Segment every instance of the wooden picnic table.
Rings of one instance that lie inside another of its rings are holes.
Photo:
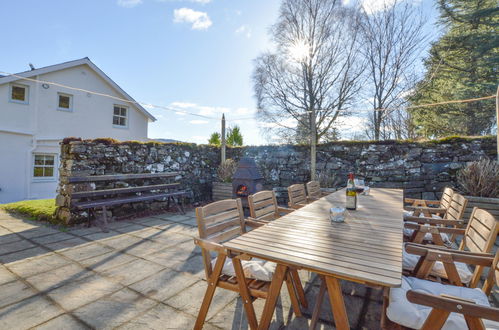
[[[236,256],[242,254],[278,263],[274,273],[265,305],[258,327],[265,330],[269,327],[281,287],[290,267],[303,269],[317,273],[323,280],[323,294],[327,290],[331,303],[336,329],[350,329],[339,279],[347,280],[369,285],[387,287],[396,287],[401,285],[402,270],[403,222],[403,190],[374,188],[368,196],[359,196],[359,205],[356,211],[347,211],[345,223],[331,223],[329,219],[329,210],[332,206],[345,206],[345,193],[343,189],[324,197],[270,223],[229,241],[223,244],[231,256]],[[314,327],[320,306],[316,304],[312,323]],[[246,282],[238,278],[239,283]]]

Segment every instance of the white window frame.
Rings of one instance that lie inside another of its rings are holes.
[[[13,103],[24,104],[29,104],[29,86],[27,85],[15,83],[11,83],[9,89],[9,101]],[[13,87],[20,87],[25,89],[25,99],[24,101],[12,99],[12,91]]]
[[[57,110],[69,112],[72,112],[73,110],[73,95],[65,93],[58,92],[57,95]],[[59,106],[59,104],[60,96],[64,96],[69,97],[69,108],[63,108]]]
[[[38,152],[32,154],[32,162],[31,164],[32,168],[31,173],[33,181],[37,182],[41,182],[54,181],[57,179],[57,175],[56,171],[58,170],[57,159],[57,154]],[[52,156],[54,159],[53,164],[52,166],[48,165],[36,165],[35,162],[36,156]],[[36,167],[40,167],[44,168],[53,167],[53,175],[51,176],[35,176],[34,172],[35,168]]]
[[[114,129],[115,128],[127,129],[129,126],[129,110],[130,108],[126,106],[118,104],[114,104],[113,106],[112,117],[113,121],[112,121]],[[116,115],[114,113],[114,109],[115,107],[124,108],[126,111],[126,116]],[[125,118],[125,125],[120,125],[114,124],[114,120],[115,116],[119,117],[120,118]]]

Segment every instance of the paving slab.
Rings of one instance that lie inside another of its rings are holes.
[[[22,240],[22,237],[9,231],[5,230],[7,232],[3,233],[0,233],[0,245],[2,245],[18,241]]]
[[[136,219],[132,220],[132,222],[145,226],[152,227],[150,226],[160,225],[165,224],[163,223],[168,222],[164,219],[156,217],[149,217],[147,218]]]
[[[33,258],[39,256],[49,253],[50,253],[50,251],[44,248],[40,247],[32,247],[34,248],[30,248],[23,250],[3,255],[0,256],[0,263],[7,264],[18,261],[23,260],[25,260],[29,258]]]
[[[184,272],[201,279],[206,279],[204,265],[202,255],[197,254],[192,256],[186,260],[177,260],[173,261],[168,267],[175,270],[180,272]]]
[[[123,286],[106,279],[101,276],[93,274],[94,275],[89,276],[77,281],[70,281],[59,287],[48,292],[48,296],[53,299],[67,310],[72,310],[89,303],[103,296],[120,290]]]
[[[67,233],[60,232],[58,233],[52,234],[44,236],[31,238],[31,240],[39,244],[46,244],[64,241],[75,238],[75,236]]]
[[[18,232],[18,234],[26,238],[31,238],[43,236],[60,233],[60,231],[56,229],[41,226],[37,227],[37,226],[33,227],[29,226],[31,227],[27,230],[23,230]]]
[[[81,267],[81,266],[74,263],[70,263],[70,264],[48,271],[27,278],[26,280],[37,289],[41,291],[49,291],[61,286],[69,282],[81,280],[86,277],[93,275],[92,272]]]
[[[0,245],[0,255],[3,255],[11,253],[18,251],[24,250],[26,249],[35,247],[36,245],[26,240],[16,240],[16,241],[8,243],[4,243]]]
[[[99,232],[86,235],[84,235],[84,238],[90,240],[95,241],[99,240],[103,240],[115,237],[122,234],[116,231],[110,230],[107,232]]]
[[[158,304],[157,302],[142,296],[126,288],[123,289],[112,294],[101,298],[89,304],[79,308],[72,312],[74,315],[96,329],[112,329],[139,315],[143,312]]]
[[[200,280],[199,278],[178,272],[169,269],[165,269],[130,286],[133,289],[149,297],[162,301],[171,297]]]
[[[154,241],[150,241],[145,239],[141,239],[139,242],[124,249],[122,251],[135,256],[142,257],[159,251],[165,248],[165,245]]]
[[[114,230],[120,233],[124,234],[140,230],[141,230],[148,227],[139,224],[135,224],[135,222],[133,225],[116,228]]]
[[[149,261],[140,259],[112,268],[102,272],[103,275],[112,279],[113,281],[118,282],[124,285],[129,285],[133,283],[137,282],[158,272],[164,269],[164,267]]]
[[[10,272],[7,268],[1,265],[0,266],[0,285],[6,283],[16,280],[16,276]]]
[[[195,318],[192,316],[183,312],[162,304],[158,304],[147,312],[135,318],[121,326],[119,329],[128,329],[132,330],[139,329],[192,329],[195,323]],[[205,324],[203,329],[208,330],[217,329],[209,324]]]
[[[104,254],[112,251],[112,249],[103,245],[95,243],[87,243],[87,244],[73,248],[62,251],[60,253],[70,259],[78,261],[86,259]]]
[[[111,238],[101,242],[101,244],[105,245],[117,250],[125,250],[129,248],[129,247],[133,245],[138,244],[144,240],[141,238],[129,235],[121,235],[114,238]]]
[[[70,261],[54,253],[50,253],[45,255],[27,260],[22,260],[8,264],[8,268],[13,272],[19,276],[25,278],[54,269],[61,267],[70,263]]]
[[[69,329],[74,330],[81,330],[92,329],[87,326],[80,321],[68,314],[63,314],[56,317],[46,322],[36,326],[34,329],[39,330],[65,330]]]
[[[34,296],[37,292],[24,283],[20,281],[14,281],[1,285],[0,286],[0,308],[22,300],[28,297]]]
[[[115,250],[114,251],[80,261],[80,264],[95,271],[100,272],[104,271],[111,268],[131,262],[139,258],[129,255],[125,254]]]
[[[61,251],[65,249],[68,249],[90,243],[88,241],[78,237],[73,237],[73,238],[66,240],[49,243],[44,244],[45,247],[50,249],[54,251]]]
[[[34,296],[19,302],[2,308],[0,308],[0,329],[28,329],[53,318],[65,312],[56,305],[40,295]]]
[[[201,250],[195,246],[194,242],[186,242],[177,245],[173,247],[169,247],[155,253],[143,257],[148,260],[150,260],[168,267],[175,263],[180,261],[184,261],[196,255],[201,255]]]

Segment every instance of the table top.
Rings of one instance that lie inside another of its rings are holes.
[[[329,219],[329,208],[336,206],[344,207],[346,195],[343,189],[324,197],[280,218],[225,243],[224,246],[230,251],[247,254],[254,257],[298,267],[325,275],[329,275],[357,282],[391,287],[400,286],[402,273],[403,190],[395,189],[371,188],[369,196],[359,196],[359,204],[357,210],[347,211],[345,223],[331,223]]]

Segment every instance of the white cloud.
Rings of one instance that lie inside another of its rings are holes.
[[[143,1],[141,0],[117,0],[117,4],[120,6],[128,8],[131,8],[136,6],[140,4],[142,4]]]
[[[209,28],[212,24],[211,20],[206,12],[196,11],[192,9],[188,8],[174,9],[174,23],[192,23],[191,29],[196,30],[205,30]]]
[[[245,25],[242,25],[236,29],[235,32],[236,35],[243,35],[247,37],[247,38],[251,38],[252,32],[251,28],[249,26]]]
[[[284,127],[293,128],[297,126],[297,122],[296,119],[292,118],[285,118],[287,119],[280,120],[279,123],[267,122],[258,122],[259,127],[272,128]]]
[[[188,102],[177,101],[170,103],[170,107],[178,109],[180,111],[176,113],[184,115],[186,114],[181,112],[182,111],[192,112],[204,116],[213,116],[220,115],[223,113],[227,114],[231,112],[230,108],[218,106],[206,106]]]
[[[365,10],[368,14],[372,14],[379,11],[383,10],[385,7],[388,8],[392,7],[395,3],[399,2],[401,0],[361,0],[361,4]],[[408,2],[413,4],[414,5],[420,4],[421,0],[405,0]]]
[[[196,104],[195,103],[181,102],[172,102],[170,105],[173,107],[183,108],[183,109],[187,108],[191,108],[196,106]]]
[[[188,2],[202,4],[202,5],[210,3],[213,0],[156,0],[159,2]]]
[[[236,114],[241,115],[248,115],[256,113],[256,109],[252,109],[241,107],[242,108],[237,108],[235,111]]]
[[[192,120],[188,122],[191,124],[198,125],[210,123],[206,120]]]

